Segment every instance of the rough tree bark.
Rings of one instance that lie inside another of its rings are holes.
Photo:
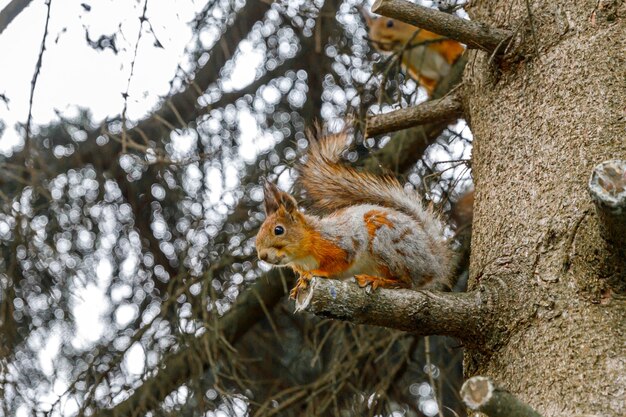
[[[565,1],[505,2],[482,0],[467,10],[471,18],[497,27],[521,28],[527,60],[506,64],[492,61],[489,54],[472,50],[464,79],[467,90],[466,107],[474,136],[473,172],[476,189],[469,289],[482,286],[497,288],[501,299],[496,305],[495,339],[488,354],[466,350],[466,375],[486,375],[545,416],[595,415],[600,416],[626,415],[624,392],[626,384],[626,302],[609,289],[601,261],[609,256],[602,243],[597,216],[586,188],[593,167],[600,162],[626,156],[624,105],[626,101],[625,63],[626,37],[626,3],[619,1]]]

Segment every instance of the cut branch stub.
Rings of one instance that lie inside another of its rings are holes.
[[[466,405],[472,410],[484,413],[490,417],[543,417],[529,406],[518,399],[513,395],[496,387],[489,378],[481,376],[474,376],[466,381],[461,388],[460,393],[462,399]]]
[[[373,291],[360,287],[354,283],[323,278],[313,278],[307,289],[300,291],[296,302],[296,311],[307,311],[320,316],[363,324],[374,325],[413,332],[419,335],[447,335],[459,338],[467,345],[479,346],[489,336],[485,324],[488,320],[488,304],[483,292],[457,293],[399,289],[386,289],[380,288]]]
[[[404,0],[376,0],[372,7],[372,12],[385,16],[397,19],[415,26],[458,41],[465,44],[470,48],[481,49],[490,52],[505,49],[501,48],[512,36],[512,32],[503,29],[493,28],[481,23],[463,19],[456,16],[414,4]]]
[[[608,160],[597,165],[593,170],[588,185],[588,189],[595,206],[600,225],[600,231],[608,249],[613,255],[614,270],[617,271],[619,284],[616,289],[621,292],[626,291],[626,160]]]
[[[450,121],[451,123],[463,115],[463,110],[462,101],[459,93],[456,92],[439,99],[427,101],[416,106],[401,109],[378,115],[368,116],[366,124],[366,136],[371,137],[379,134],[392,132],[428,123]]]
[[[626,239],[626,233],[623,233],[626,225],[626,160],[608,160],[597,165],[593,170],[588,186],[591,197],[595,204],[599,216],[605,228],[605,232],[612,236],[607,237]],[[621,230],[622,233],[613,233]]]

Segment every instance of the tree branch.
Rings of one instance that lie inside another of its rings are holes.
[[[14,0],[4,7],[0,13],[0,34],[4,31],[13,20],[16,17],[29,5],[32,0]]]
[[[439,99],[424,102],[416,106],[405,108],[378,115],[368,116],[366,123],[366,136],[369,137],[396,131],[423,124],[436,122],[449,123],[463,116],[463,107],[460,94],[456,92]]]
[[[529,406],[518,399],[513,395],[501,389],[497,388],[489,378],[481,376],[474,376],[466,381],[459,392],[464,402],[470,409],[484,413],[491,417],[543,417]]]
[[[187,123],[194,120],[200,113],[200,108],[197,104],[197,100],[206,90],[212,84],[218,80],[221,70],[232,57],[226,48],[220,47],[224,44],[237,47],[242,40],[246,37],[256,22],[263,19],[264,14],[270,9],[270,4],[260,1],[250,1],[237,14],[235,20],[226,30],[212,48],[210,57],[206,64],[194,74],[194,78],[189,84],[186,89],[167,98],[160,108],[148,118],[140,122],[135,129],[129,130],[129,134],[138,129],[142,131],[151,139],[155,137],[164,126],[163,120],[172,126],[180,127],[179,119]]]
[[[268,84],[273,80],[283,75],[290,70],[297,71],[304,68],[299,59],[303,54],[301,49],[296,55],[296,56],[287,60],[272,70],[268,71],[250,84],[238,90],[224,93],[214,102],[203,108],[201,113],[208,113],[211,109],[220,108],[232,103],[244,96],[250,94],[255,94],[257,90],[263,86]]]
[[[306,311],[324,317],[348,321],[358,324],[367,324],[414,332],[419,335],[446,335],[456,337],[468,344],[477,345],[487,334],[483,328],[483,322],[488,312],[488,307],[480,292],[455,293],[398,289],[380,289],[370,292],[353,283],[321,278],[313,278],[307,289],[301,290],[296,301],[296,311]]]
[[[397,19],[415,26],[458,41],[465,44],[470,48],[480,49],[490,52],[496,51],[512,37],[512,32],[503,29],[493,28],[479,22],[469,21],[447,13],[414,4],[404,0],[376,0],[372,7],[372,12]]]

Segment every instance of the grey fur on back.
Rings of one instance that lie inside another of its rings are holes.
[[[358,172],[353,168],[340,162],[341,155],[351,144],[346,131],[335,134],[326,134],[316,139],[315,132],[309,132],[310,149],[307,160],[299,167],[300,177],[300,182],[316,207],[330,211],[360,204],[372,204],[395,209],[413,217],[430,237],[439,240],[443,240],[443,227],[441,221],[432,211],[423,207],[420,196],[415,190],[405,190],[395,177],[389,176],[378,176],[365,172]]]

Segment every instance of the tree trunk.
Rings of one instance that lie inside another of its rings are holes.
[[[609,285],[615,274],[608,264],[610,259],[600,235],[598,221],[586,187],[593,167],[604,160],[626,157],[624,104],[626,100],[626,9],[624,1],[538,1],[502,2],[482,0],[467,8],[471,18],[497,27],[516,29],[521,52],[516,61],[491,56],[483,51],[470,51],[466,74],[466,107],[474,136],[473,171],[476,190],[469,289],[490,288],[498,293],[494,306],[496,330],[486,350],[466,350],[465,376],[487,375],[545,416],[595,415],[600,416],[626,415],[626,309],[624,297]]]

